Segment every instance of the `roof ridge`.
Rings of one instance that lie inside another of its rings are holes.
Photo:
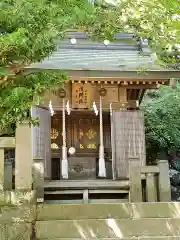
[[[88,39],[88,32],[84,31],[78,31],[72,30],[68,30],[65,34],[65,38],[70,38],[68,39],[72,38],[83,39]],[[124,39],[132,39],[136,36],[132,33],[118,32],[120,33],[116,33],[114,37],[115,40]]]

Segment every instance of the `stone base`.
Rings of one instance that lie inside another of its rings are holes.
[[[25,191],[10,191],[0,192],[0,202],[1,206],[3,204],[5,205],[10,204],[14,205],[29,204],[36,204],[36,196],[35,191],[27,191],[23,190]]]
[[[32,225],[35,220],[36,214],[36,208],[35,206],[30,204],[26,205],[14,205],[5,203],[3,199],[3,203],[1,200],[0,205],[0,239],[3,240],[30,240],[32,236]],[[7,197],[7,191],[4,195],[4,199],[6,195]],[[9,192],[9,197],[11,194],[11,192]],[[1,194],[2,198],[3,194]]]

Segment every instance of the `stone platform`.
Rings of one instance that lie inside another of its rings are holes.
[[[16,206],[8,206],[2,205],[0,208],[1,212],[0,219],[0,240],[12,240],[16,239],[27,240],[73,240],[87,239],[114,240],[120,239],[123,240],[180,240],[180,203],[138,203],[134,204],[130,203],[116,203],[111,204],[47,204],[35,206],[26,205]]]

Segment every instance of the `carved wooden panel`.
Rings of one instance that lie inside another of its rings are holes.
[[[71,114],[66,116],[66,124],[67,142],[67,146],[70,147],[72,146],[75,147],[77,152],[88,153],[94,152],[98,154],[99,140],[99,117],[92,113],[88,113],[84,111],[85,112],[71,112]],[[52,117],[51,134],[51,146],[52,152],[56,153],[57,152],[61,152],[62,144],[62,114],[63,113],[59,112]],[[109,115],[104,114],[103,118],[104,122],[103,126],[104,134],[104,144],[106,152],[111,152],[111,147],[110,122]]]
[[[80,118],[78,121],[78,134],[79,144],[78,148],[84,150],[90,151],[91,150],[98,150],[99,146],[99,134],[98,119],[88,118]]]
[[[82,109],[87,108],[91,108],[92,102],[92,87],[90,83],[85,83],[87,84],[81,83],[75,83],[73,84],[72,85],[72,108],[77,108]]]
[[[108,103],[117,102],[119,101],[119,90],[117,85],[105,85],[103,86],[107,91],[107,93],[105,97],[103,97],[103,106],[107,106],[110,104]],[[99,92],[100,86],[95,85],[91,85],[93,86],[94,93],[93,97],[94,101],[99,102],[100,97]]]
[[[71,180],[76,179],[95,179],[96,177],[96,163],[95,158],[91,157],[69,157],[68,160],[69,166],[68,164],[69,179]]]
[[[62,100],[59,95],[58,91],[59,89],[52,91],[48,91],[44,94],[44,98],[43,101],[44,105],[48,105],[50,100],[51,100],[53,107],[62,107]],[[71,94],[72,96],[71,92],[72,92],[71,88],[71,84],[70,83],[66,83],[64,86],[64,88],[66,92],[66,99],[69,100],[71,106],[71,100],[72,102],[71,96],[72,98]]]
[[[144,120],[144,116],[143,112],[139,111],[120,111],[118,112],[113,112],[113,117],[112,119],[114,128],[115,146],[115,154],[116,170],[117,178],[125,178],[129,176],[129,165],[128,161],[129,157],[138,157],[143,165],[145,162],[146,155],[145,150],[145,141]]]
[[[110,86],[112,87],[108,87],[107,90],[107,95],[104,97],[103,102],[106,104],[114,102],[118,102],[119,101],[119,97],[118,86],[113,86],[115,87]]]
[[[52,118],[51,125],[51,148],[52,152],[56,153],[57,152],[61,152],[63,142],[62,133],[62,111],[58,111]],[[71,117],[67,115],[66,116],[66,137],[67,147],[71,147],[72,142],[71,139],[72,138],[71,133],[72,124],[71,121]]]
[[[59,114],[57,116],[57,114],[52,117],[51,126],[51,147],[52,151],[54,151],[55,152],[60,150],[62,146],[62,122],[61,118],[63,117]]]

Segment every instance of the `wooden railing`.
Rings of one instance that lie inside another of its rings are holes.
[[[130,170],[129,168],[130,176],[130,201],[133,202],[140,202],[144,201],[149,202],[170,202],[171,200],[171,190],[169,174],[169,168],[168,161],[164,160],[159,160],[157,166],[141,166],[141,161],[140,163],[139,158],[130,158],[129,161]],[[142,184],[144,180],[145,186],[142,185]],[[146,194],[143,194],[143,188],[144,189],[144,193]]]
[[[16,138],[6,137],[0,138],[0,192],[10,191],[12,195],[12,167],[11,163],[4,163],[4,151],[7,147],[9,149],[15,148],[15,191],[15,195],[19,192],[33,192],[35,201],[40,202],[44,201],[44,159],[33,159],[31,128],[28,123],[23,123],[17,127],[16,134]],[[168,162],[164,160],[160,160],[157,166],[141,166],[140,158],[129,158],[129,168],[130,177],[129,175],[130,189],[130,201],[133,202],[143,202],[141,201],[154,202],[158,201],[161,202],[167,202],[171,201],[171,195]],[[143,197],[143,191],[142,182],[145,182],[145,193]]]

